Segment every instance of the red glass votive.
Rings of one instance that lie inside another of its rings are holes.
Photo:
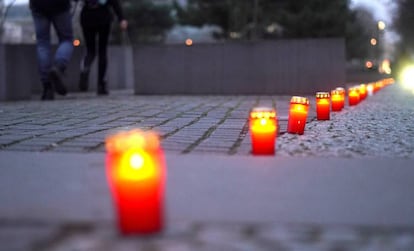
[[[273,108],[260,107],[252,110],[250,114],[250,130],[252,145],[252,153],[255,155],[275,155],[275,145],[277,133],[277,119],[276,112]]]
[[[287,132],[293,134],[298,134],[300,135],[305,134],[304,133],[306,122],[309,106],[309,102],[308,98],[295,96],[291,98],[289,113],[288,125],[288,129]]]
[[[316,107],[317,119],[320,120],[329,120],[330,118],[330,105],[331,107],[330,100],[330,96],[329,92],[317,92],[316,95]]]
[[[367,89],[367,85],[366,84],[363,84],[359,85],[359,91],[360,97],[360,101],[365,100],[368,95]]]
[[[346,93],[345,89],[343,87],[339,87],[335,89],[338,90],[341,96],[341,110],[345,107],[345,103]]]
[[[147,234],[156,233],[162,230],[164,218],[163,213],[164,195],[165,179],[166,175],[164,155],[157,135],[152,132],[144,132],[137,130],[122,132],[109,136],[106,140],[106,147],[107,151],[106,162],[106,172],[109,185],[117,215],[118,225],[120,232],[125,235],[136,234]]]
[[[354,87],[352,87],[348,89],[348,100],[349,106],[353,106],[357,105],[360,101],[360,96],[358,88]]]
[[[338,112],[342,110],[343,108],[343,104],[344,102],[342,94],[340,90],[332,90],[331,93],[331,103],[332,111],[334,112]]]

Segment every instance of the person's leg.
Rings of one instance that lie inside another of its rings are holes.
[[[54,60],[54,64],[57,68],[63,72],[66,68],[72,56],[73,52],[73,32],[71,15],[69,10],[53,16],[53,24],[59,39],[59,44],[55,54]]]
[[[73,33],[71,16],[69,10],[60,13],[52,16],[52,22],[58,36],[59,42],[58,47],[54,56],[53,65],[50,72],[50,78],[53,85],[57,93],[61,95],[66,95],[67,91],[62,79],[64,71],[65,71],[70,60],[73,52]]]
[[[45,16],[38,12],[32,11],[32,14],[34,22],[36,36],[37,46],[36,50],[37,54],[38,68],[40,76],[40,80],[43,86],[42,100],[52,100],[54,97],[53,92],[53,87],[50,82],[49,78],[49,74],[51,66],[51,55],[50,34],[50,30],[51,22],[49,18]]]
[[[99,30],[99,42],[98,47],[99,45],[98,52],[99,50],[98,69],[98,95],[108,95],[107,84],[105,80],[105,78],[107,67],[107,49],[110,31],[111,26],[109,22],[108,24],[102,26]]]
[[[79,87],[80,91],[87,91],[88,89],[89,74],[91,66],[95,58],[96,54],[96,38],[97,32],[96,28],[85,25],[82,25],[82,28],[84,36],[86,47],[86,54],[81,63],[81,69]]]
[[[85,26],[82,27],[82,28],[86,46],[86,55],[83,60],[82,66],[82,70],[86,71],[90,71],[90,68],[96,56],[96,43],[97,29],[93,27]]]

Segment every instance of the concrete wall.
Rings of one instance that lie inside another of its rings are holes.
[[[10,45],[0,44],[0,100],[10,100],[29,99],[32,94],[40,93],[42,87],[39,79],[36,55],[36,49],[35,45]],[[110,46],[108,53],[108,66],[107,77],[109,89],[118,89],[133,88],[133,76],[134,78],[132,63],[132,47],[128,47]],[[84,47],[75,48],[73,57],[65,74],[65,82],[70,92],[74,92],[78,91],[79,69],[81,59],[84,54]],[[96,80],[97,76],[96,69],[96,61],[90,75],[90,91],[96,90]]]
[[[311,39],[307,40],[285,40],[257,42],[214,44],[199,44],[189,47],[182,45],[136,45],[132,48],[128,47],[110,46],[109,51],[109,57],[107,77],[109,89],[116,89],[135,88],[135,94],[290,94],[308,94],[323,90],[329,90],[346,81],[345,76],[345,47],[343,39]],[[37,70],[36,51],[35,45],[8,45],[0,44],[0,100],[10,100],[29,99],[31,95],[42,91]],[[84,52],[84,48],[75,48],[74,54],[66,73],[66,82],[70,92],[78,92],[79,70],[80,62]],[[96,62],[90,80],[90,91],[96,90]]]
[[[318,91],[328,91],[339,84],[345,82],[345,44],[343,39],[310,39],[306,40],[284,40],[260,42],[213,44],[197,44],[190,47],[183,45],[134,45],[135,89],[135,94],[309,94]]]
[[[22,48],[21,52],[17,55],[13,55],[13,52],[9,50],[8,46],[4,46],[0,44],[0,101],[9,100],[14,100],[29,99],[31,95],[31,82],[33,81],[33,77],[26,82],[22,81],[22,79],[25,79],[27,73],[23,67],[21,67],[22,63],[25,62],[30,61],[27,52],[27,48]]]

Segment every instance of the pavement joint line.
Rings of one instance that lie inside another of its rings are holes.
[[[45,152],[50,151],[55,148],[64,143],[81,137],[86,136],[92,133],[95,133],[113,129],[118,128],[118,126],[114,126],[114,127],[99,129],[95,131],[82,134],[67,138],[64,139],[49,145],[41,150],[41,152]],[[96,150],[103,146],[106,143],[103,141],[91,147],[85,147],[84,146],[83,151],[87,152],[91,152]],[[148,116],[148,118],[155,117],[158,115],[163,113],[163,112],[171,110],[176,108],[179,107],[178,105],[177,107],[173,107],[165,110],[163,110],[151,116]],[[137,123],[145,121],[145,119],[142,119],[129,124],[124,125],[127,127],[137,124]],[[106,122],[102,125],[109,123],[119,120],[120,119],[125,117],[123,116],[122,116]],[[147,105],[149,109],[142,110],[137,114],[142,113],[150,109],[152,109],[151,107]],[[109,115],[118,113],[118,111],[110,113],[111,114]],[[99,115],[98,117],[95,118],[99,118]]]
[[[0,144],[0,149],[4,149],[8,147],[12,146],[16,144],[18,144],[27,140],[30,140],[41,136],[46,134],[38,134],[40,135],[35,135],[29,136],[25,138],[13,141],[9,143],[5,144]]]
[[[201,120],[201,118],[205,117],[209,114],[207,113],[215,109],[225,103],[225,101],[222,101],[222,102],[215,106],[213,106],[206,111],[202,113],[202,114],[194,119],[188,123],[181,127],[177,128],[174,130],[161,136],[161,138],[165,140],[166,139],[172,136],[183,129],[192,125],[196,123]]]
[[[165,124],[175,119],[180,117],[183,113],[196,109],[203,106],[205,104],[200,104],[196,106],[191,108],[190,109],[179,113],[179,116],[175,116],[177,117],[167,119],[158,124],[144,128],[144,130],[150,130],[158,126],[164,125]],[[87,152],[92,152],[97,150],[105,145],[105,142],[103,141],[92,147],[86,147],[83,149]],[[177,105],[177,106],[169,108],[170,109],[163,110],[151,116],[146,117],[148,120],[148,118],[152,118],[164,113],[164,112],[168,111],[173,110],[181,106],[182,105]],[[141,122],[145,121],[145,119],[142,119],[128,125],[131,126]],[[143,111],[139,113],[142,113],[146,111]],[[115,121],[117,120],[116,118]]]
[[[150,127],[150,129],[154,129],[153,128],[161,126],[167,124],[167,123],[176,119],[182,117],[183,114],[187,112],[194,111],[194,110],[199,108],[203,106],[205,104],[200,104],[198,105],[193,107],[185,111],[182,111],[178,113],[175,117],[169,118],[161,122]]]
[[[214,125],[207,129],[207,131],[197,140],[193,143],[188,146],[187,148],[182,151],[183,154],[187,154],[189,153],[195,148],[203,141],[209,137],[219,126],[225,122],[228,117],[230,117],[232,112],[240,106],[243,101],[244,100],[239,100],[237,104],[236,105],[229,108],[228,109],[225,114],[223,118],[215,125]]]
[[[233,145],[230,148],[227,154],[231,155],[235,155],[236,154],[244,139],[248,133],[249,127],[249,119],[247,119],[237,139]],[[256,107],[259,103],[260,101],[260,97],[257,97],[255,102],[252,107]]]
[[[84,223],[85,224],[77,223],[71,223],[69,224],[65,224],[60,226],[56,232],[51,236],[48,239],[39,241],[33,244],[32,249],[34,251],[41,251],[48,250],[56,245],[60,244],[62,241],[80,233],[84,234],[91,233],[93,232],[95,228],[92,224],[88,224]]]
[[[72,126],[77,125],[79,125],[85,122],[86,121],[83,121],[79,122],[71,124]],[[93,117],[89,119],[88,118],[88,122],[90,120],[98,119],[102,116],[95,116],[97,117]],[[118,113],[118,111],[114,111],[116,112],[112,112],[105,115],[112,115]],[[116,118],[116,119],[105,122],[105,123],[109,123],[115,120],[117,120],[120,118]],[[67,119],[71,119],[73,118],[69,118]],[[94,113],[89,113],[92,114]],[[63,119],[62,121],[64,121]]]
[[[83,136],[85,136],[91,133],[92,132],[88,132],[83,134],[67,138],[64,139],[49,145],[41,150],[41,152],[45,152],[50,151],[55,148],[64,143],[74,139],[79,138]],[[99,129],[93,132],[93,133],[100,132],[108,130],[109,129],[103,128],[105,129]],[[110,129],[113,129],[117,127],[114,127]]]

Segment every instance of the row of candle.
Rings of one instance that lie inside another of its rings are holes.
[[[252,153],[255,155],[275,155],[275,144],[278,128],[277,118],[275,109],[262,107],[253,109],[250,114],[250,130],[252,145]],[[315,97],[316,99],[316,110],[317,120],[330,120],[330,112],[340,112],[345,106],[346,92],[344,88],[339,87],[329,92],[317,92]],[[290,101],[289,116],[288,121],[287,132],[291,134],[304,134],[309,106],[309,101],[306,97],[293,96]],[[393,79],[385,79],[374,83],[362,84],[348,88],[348,106],[354,106],[366,99],[368,95],[372,95],[377,92],[385,86],[394,83]]]
[[[162,148],[157,134],[149,131],[145,132],[137,130],[125,131],[109,136],[106,140],[106,168],[107,178],[117,214],[118,227],[120,232],[125,235],[136,234],[146,234],[157,233],[163,229],[164,219],[164,200],[166,173],[166,164]],[[275,154],[275,145],[278,129],[277,115],[275,110],[270,108],[254,108],[250,114],[250,129],[252,140],[252,153],[271,155]],[[330,120],[330,111],[339,111],[343,109],[345,100],[345,91],[342,87],[328,92],[317,92],[316,97],[317,120]],[[309,105],[309,100],[304,97],[291,97],[287,132],[295,134],[304,134]],[[348,95],[349,105],[356,105],[370,93],[374,93],[393,81],[389,79],[374,84],[362,85],[348,89]]]

